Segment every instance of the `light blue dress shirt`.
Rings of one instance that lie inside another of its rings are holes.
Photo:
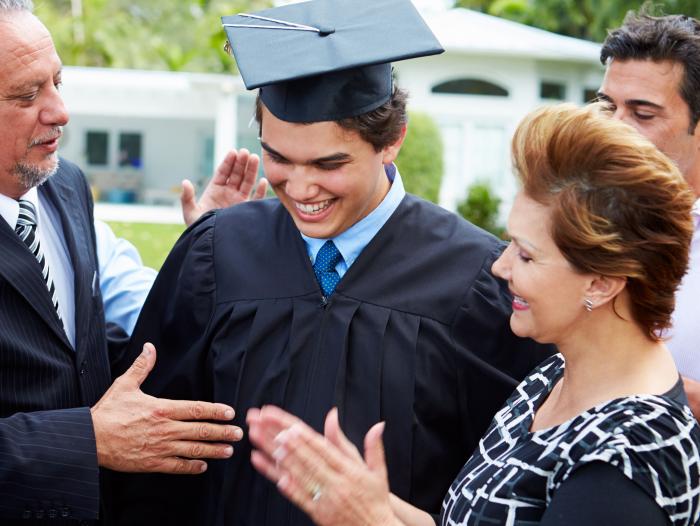
[[[157,274],[155,270],[143,266],[138,252],[134,246],[126,240],[117,238],[107,224],[96,220],[95,224],[101,292],[103,298],[106,321],[114,323],[122,327],[128,335],[131,335],[140,312]],[[49,267],[57,294],[60,314],[68,340],[74,347],[75,343],[75,307],[74,274],[71,259],[66,245],[59,215],[50,202],[39,195],[36,188],[32,188],[22,198],[31,201],[37,211],[37,231],[41,247]],[[14,231],[19,213],[19,205],[18,201],[0,193],[0,215]]]
[[[341,279],[363,250],[379,231],[398,207],[406,194],[399,172],[393,164],[387,167],[387,175],[391,181],[393,175],[393,182],[388,193],[379,205],[369,214],[364,218],[339,235],[332,239],[343,258],[336,266],[336,270]],[[327,239],[312,238],[302,234],[312,266],[315,261],[317,254]]]
[[[100,288],[104,305],[105,318],[108,323],[114,323],[122,327],[128,335],[132,333],[140,312],[157,274],[155,270],[144,266],[137,250],[132,244],[123,239],[117,238],[108,225],[99,220],[95,220],[95,227],[100,279]]]

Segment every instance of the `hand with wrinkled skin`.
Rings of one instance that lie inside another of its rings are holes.
[[[365,459],[345,436],[339,427],[337,410],[332,410],[327,417],[323,437],[295,417],[276,407],[267,406],[260,409],[251,409],[247,416],[250,440],[257,449],[251,454],[251,461],[257,470],[277,485],[279,491],[307,513],[315,523],[321,526],[390,526],[434,524],[431,517],[390,494],[382,441],[383,423],[375,424],[365,436]],[[320,497],[314,501],[313,494],[315,488],[321,489]],[[396,506],[401,509],[396,513]]]
[[[231,150],[219,166],[204,191],[200,199],[196,201],[195,189],[190,181],[185,179],[182,183],[181,204],[185,225],[190,226],[205,213],[211,210],[229,207],[245,201],[261,199],[266,195],[268,184],[266,179],[261,179],[255,187],[259,164],[259,157],[245,149],[239,151]]]
[[[116,471],[131,472],[154,472],[178,474],[200,474],[208,467],[202,459],[224,459],[233,455],[233,447],[228,443],[242,439],[242,429],[231,425],[210,423],[206,420],[229,421],[234,417],[233,408],[222,404],[194,401],[178,401],[157,398],[144,394],[139,387],[154,367],[156,358],[155,348],[147,342],[141,354],[124,374],[115,380],[110,388],[91,410],[99,465]]]

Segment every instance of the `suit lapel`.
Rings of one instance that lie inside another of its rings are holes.
[[[97,278],[96,271],[88,256],[92,251],[89,247],[91,238],[86,230],[86,216],[78,203],[79,199],[75,195],[75,189],[68,185],[63,179],[53,176],[41,188],[51,200],[59,214],[64,237],[72,263],[74,274],[75,308],[75,331],[76,337],[75,350],[79,361],[85,351],[84,346],[91,319],[93,288],[97,286]]]
[[[16,234],[4,220],[0,218],[0,246],[2,246],[3,257],[0,257],[0,273],[26,300],[29,305],[38,313],[41,318],[64,343],[70,352],[72,351],[64,330],[53,305],[45,282],[42,275],[39,263]]]

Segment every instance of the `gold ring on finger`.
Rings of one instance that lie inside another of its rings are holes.
[[[322,495],[322,490],[321,485],[317,483],[314,483],[310,485],[309,492],[310,493],[312,502],[318,502],[320,499]]]

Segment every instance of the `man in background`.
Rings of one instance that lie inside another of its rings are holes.
[[[676,162],[696,196],[700,197],[700,90],[700,22],[684,15],[653,17],[643,11],[639,13],[629,13],[621,27],[611,32],[604,43],[601,52],[601,61],[606,67],[606,74],[599,92],[599,98],[609,103],[613,116],[633,126]],[[673,317],[673,327],[667,342],[683,378],[691,407],[696,417],[700,417],[700,360],[698,353],[700,334],[696,311],[697,297],[700,291],[700,202],[696,201],[693,211],[695,234],[692,242],[689,269],[676,296],[676,307]]]

